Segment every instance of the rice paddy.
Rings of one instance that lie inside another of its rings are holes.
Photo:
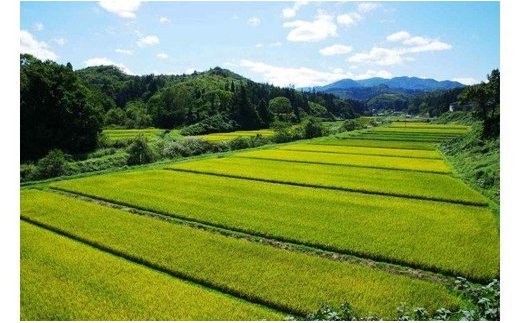
[[[196,136],[194,137],[204,139],[210,141],[226,141],[235,139],[241,137],[253,137],[257,135],[268,137],[274,135],[274,131],[269,129],[260,129],[262,130],[241,131],[237,131],[226,133],[215,133],[204,135]]]
[[[287,314],[304,316],[325,304],[336,305],[348,302],[359,316],[373,313],[387,319],[396,319],[396,309],[402,302],[432,310],[443,307],[455,310],[465,302],[441,281],[398,274],[390,268],[402,265],[408,272],[427,271],[431,275],[463,276],[472,280],[486,282],[499,276],[499,233],[497,223],[486,198],[452,175],[437,146],[440,142],[465,134],[469,127],[397,122],[389,126],[270,148],[232,153],[223,157],[204,157],[147,170],[140,169],[54,182],[38,190],[24,189],[21,194],[22,242],[22,319],[88,320],[92,319],[165,320],[281,320]],[[272,136],[270,129],[199,136],[212,141],[229,140],[244,136]],[[309,249],[334,253],[381,264],[373,268],[365,262],[336,261],[305,251]],[[299,247],[286,251],[286,244]]]
[[[106,136],[109,142],[122,141],[132,140],[140,133],[150,140],[154,140],[161,134],[166,131],[163,129],[148,128],[150,129],[106,129],[102,131],[102,134]]]

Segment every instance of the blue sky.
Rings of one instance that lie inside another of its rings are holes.
[[[415,76],[472,83],[483,80],[492,69],[500,67],[499,2],[195,2],[150,2],[128,1],[115,3],[102,2],[21,2],[20,52],[27,52],[43,59],[52,59],[61,63],[71,62],[76,70],[85,66],[115,64],[130,74],[180,74],[206,70],[211,67],[218,66],[230,69],[253,80],[281,85],[310,86],[327,84],[343,78],[361,79],[371,77]]]

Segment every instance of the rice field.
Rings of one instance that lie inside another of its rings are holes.
[[[193,137],[204,139],[210,141],[226,141],[234,139],[240,137],[253,137],[257,135],[268,137],[274,135],[274,131],[270,129],[262,129],[260,130],[242,131],[238,131],[226,133],[214,133],[205,135],[195,136]]]
[[[102,131],[102,135],[106,135],[109,142],[121,141],[125,141],[133,139],[140,133],[150,140],[154,140],[161,134],[166,131],[163,129],[148,128],[150,129],[106,129]]]
[[[336,154],[325,152],[317,152],[295,151],[272,149],[265,149],[234,154],[235,157],[288,161],[305,163],[333,165],[358,166],[368,168],[374,168],[408,170],[437,173],[450,173],[451,171],[444,161],[437,159],[413,159],[395,156],[350,155],[348,154]]]
[[[465,302],[445,284],[440,275],[449,279],[460,276],[484,283],[499,276],[499,229],[487,199],[454,176],[438,149],[438,143],[464,134],[469,128],[465,126],[448,126],[414,122],[397,122],[388,126],[269,148],[237,152],[217,157],[200,157],[150,169],[139,169],[53,182],[40,186],[38,190],[26,188],[21,191],[21,318],[29,320],[281,320],[288,314],[304,316],[325,304],[338,305],[348,301],[357,315],[376,314],[386,319],[395,319],[397,307],[403,302],[432,311],[441,307],[455,310]],[[201,136],[213,141],[230,140],[236,137],[273,134],[270,129]],[[321,256],[322,252],[332,252],[358,261],[341,261]],[[439,279],[422,278],[422,272]]]
[[[21,213],[23,218],[54,229],[86,242],[192,281],[202,283],[215,289],[236,295],[294,313],[302,314],[317,310],[325,301],[337,305],[348,298],[354,309],[361,313],[377,313],[386,318],[392,318],[401,300],[411,304],[420,304],[430,309],[442,306],[454,309],[462,303],[443,286],[435,283],[405,276],[392,274],[381,270],[344,262],[337,262],[323,258],[284,250],[203,231],[150,218],[52,193],[29,191],[22,193]]]
[[[21,233],[24,238],[21,242],[21,320],[183,320],[283,320],[283,314],[261,306],[179,279],[158,271],[154,271],[135,263],[99,250],[87,245],[23,221],[21,225]]]

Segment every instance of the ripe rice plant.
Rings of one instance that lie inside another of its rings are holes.
[[[449,292],[445,285],[402,275],[398,275],[362,265],[336,261],[300,253],[279,249],[249,241],[241,240],[166,222],[161,220],[139,216],[128,212],[52,193],[40,191],[26,191],[21,193],[21,213],[23,218],[57,230],[125,257],[205,285],[296,314],[305,315],[318,309],[325,303],[335,306],[347,301],[357,313],[375,313],[384,318],[395,318],[395,308],[402,302],[431,309],[441,307],[453,309],[461,306],[461,301]]]
[[[159,135],[165,131],[164,129],[158,129],[152,128],[150,129],[106,129],[102,131],[102,134],[107,136],[108,141],[114,141],[129,140],[133,139],[140,133],[141,133],[150,140],[154,140]]]
[[[369,147],[341,146],[322,145],[302,144],[293,144],[276,147],[279,149],[284,150],[319,152],[323,152],[347,154],[362,155],[385,156],[391,156],[415,158],[443,159],[441,155],[438,151],[424,150],[398,149],[379,148]]]
[[[378,127],[370,129],[376,133],[380,131],[389,132],[394,132],[401,133],[410,132],[414,133],[415,132],[426,133],[449,134],[456,134],[460,135],[466,133],[468,129],[460,128],[454,128],[446,127],[441,129],[435,128],[424,127],[418,128],[384,127]]]
[[[416,128],[439,129],[441,130],[446,129],[451,129],[470,130],[471,128],[472,127],[463,125],[455,124],[434,124],[423,122],[395,122],[390,125],[390,127],[395,128]]]
[[[439,159],[428,159],[408,158],[392,156],[349,155],[347,154],[338,154],[323,152],[292,151],[275,149],[264,149],[237,153],[233,156],[239,157],[256,158],[261,159],[290,161],[334,165],[341,165],[390,169],[410,170],[417,171],[439,173],[450,173],[451,171],[444,161]]]
[[[283,314],[272,310],[171,276],[142,266],[135,263],[99,250],[63,236],[22,221],[21,226],[21,320],[253,320],[283,320]]]
[[[209,141],[222,141],[231,140],[240,137],[253,137],[257,135],[270,136],[274,135],[274,131],[269,129],[262,129],[260,130],[242,131],[238,131],[226,133],[214,133],[205,135],[195,136],[197,138],[205,139]]]
[[[431,143],[413,142],[402,141],[374,140],[366,140],[355,138],[340,138],[328,139],[313,141],[312,144],[342,146],[372,147],[383,148],[395,148],[402,149],[425,150],[436,150],[435,145]]]
[[[286,241],[294,242],[357,255],[467,276],[479,279],[495,277],[498,269],[498,239],[496,227],[489,209],[448,203],[443,203],[284,185],[207,175],[168,171],[144,171],[85,178],[55,183],[53,187],[121,204],[208,224]]]
[[[361,192],[453,202],[487,206],[487,200],[480,194],[467,186],[463,182],[448,175],[422,172],[413,172],[397,170],[304,163],[294,163],[283,161],[262,160],[258,159],[232,158],[209,159],[184,163],[173,164],[166,168],[173,169],[243,178],[316,187],[333,188]],[[56,182],[56,186],[62,185]]]

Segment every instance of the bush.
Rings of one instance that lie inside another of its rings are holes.
[[[219,114],[215,115],[207,118],[199,122],[189,126],[181,130],[180,133],[185,136],[201,135],[204,134],[220,132],[230,132],[235,130],[238,128],[238,124],[235,121],[231,120],[226,116]]]
[[[364,126],[358,119],[349,119],[351,120],[346,120],[343,124],[340,129],[341,132],[358,130],[361,129],[365,128],[365,124]]]
[[[217,146],[204,139],[200,139],[191,137],[187,137],[179,140],[169,140],[164,143],[164,147],[162,150],[162,155],[167,158],[171,158],[186,157],[196,155],[198,155],[209,152],[220,151]]]
[[[321,121],[316,118],[312,117],[311,117],[303,121],[303,137],[307,139],[311,138],[320,137],[324,135],[325,135],[326,131]]]
[[[128,165],[134,165],[145,164],[153,162],[155,158],[154,154],[151,148],[149,147],[147,139],[142,133],[139,133],[129,146],[128,151],[129,155],[127,161]]]
[[[251,148],[252,147],[250,138],[244,137],[238,137],[229,141],[229,145],[231,150],[238,150],[242,149]]]
[[[22,182],[27,181],[36,180],[37,178],[37,167],[33,164],[21,164],[20,167],[20,179]]]
[[[37,179],[56,177],[68,174],[70,172],[70,168],[68,164],[68,157],[60,150],[56,149],[50,151],[47,155],[39,160],[36,165],[37,171]]]

